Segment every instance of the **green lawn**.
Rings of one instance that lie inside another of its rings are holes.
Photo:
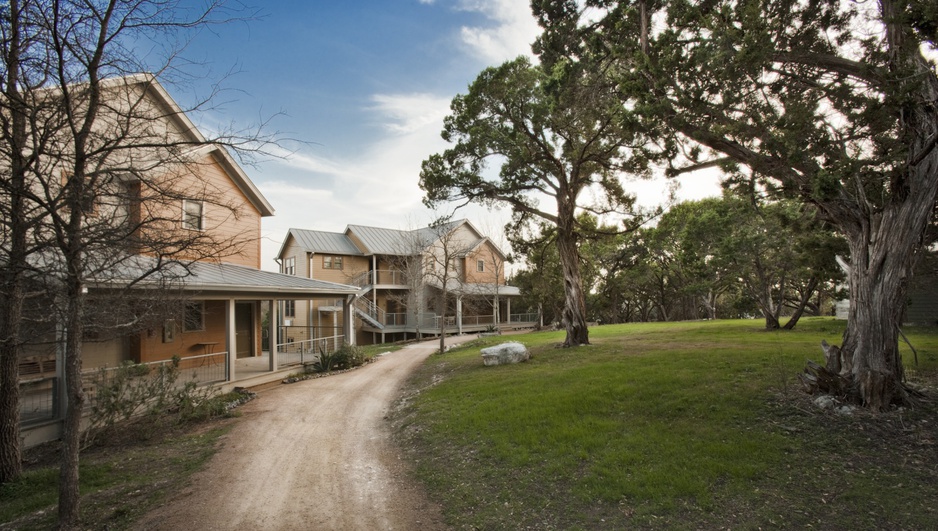
[[[417,472],[455,527],[481,529],[752,528],[763,527],[844,529],[889,528],[935,528],[938,524],[938,416],[934,402],[915,409],[873,416],[862,412],[848,416],[817,410],[795,380],[807,357],[821,362],[820,340],[839,343],[844,323],[823,318],[802,320],[794,331],[765,332],[760,320],[618,325],[591,328],[591,346],[561,350],[562,331],[486,339],[485,344],[514,339],[527,344],[535,359],[515,366],[483,367],[477,343],[430,359],[411,383],[414,395],[395,415],[399,441],[410,451]],[[914,329],[905,331],[918,351],[920,366],[913,367],[911,351],[903,350],[912,381],[934,382],[938,367],[938,330]]]

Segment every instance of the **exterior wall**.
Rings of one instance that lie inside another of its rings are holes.
[[[326,281],[344,284],[348,284],[358,275],[369,270],[370,259],[366,257],[331,254],[327,253],[322,254],[317,253],[312,255],[312,273],[311,278]],[[323,268],[323,261],[324,257],[333,257],[335,256],[342,256],[343,261],[343,265],[342,269],[327,269]]]
[[[150,329],[140,335],[139,342],[138,361],[143,363],[169,359],[176,355],[183,357],[193,356],[207,353],[213,348],[200,345],[198,343],[217,343],[214,347],[213,352],[225,352],[226,346],[226,323],[225,301],[215,301],[205,300],[204,331],[183,332],[177,323],[175,332],[172,341],[164,342],[164,331],[160,329]]]
[[[82,343],[82,363],[85,368],[114,367],[119,365],[124,361],[134,361],[134,357],[131,348],[132,339],[124,337],[105,341],[87,341]]]
[[[260,236],[261,226],[261,214],[214,160],[201,164],[196,168],[200,182],[207,187],[207,197],[216,196],[220,204],[214,204],[214,201],[206,201],[204,214],[206,230],[212,232],[214,237],[221,241],[232,245],[230,252],[225,252],[221,261],[251,267],[257,269],[261,268]],[[179,207],[180,219],[182,219],[182,206],[180,201]]]
[[[464,270],[465,272],[464,281],[468,283],[505,284],[504,267],[504,261],[495,251],[492,245],[488,241],[465,258]],[[485,272],[478,272],[477,261],[483,260]]]

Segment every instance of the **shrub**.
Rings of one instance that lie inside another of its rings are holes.
[[[320,351],[319,359],[313,365],[313,369],[317,372],[327,372],[333,370],[338,370],[352,368],[360,366],[368,361],[368,357],[365,353],[364,349],[356,345],[346,345],[335,351],[331,352]]]
[[[136,415],[157,415],[176,414],[180,421],[215,416],[220,408],[212,405],[212,399],[218,392],[211,386],[200,387],[195,380],[179,383],[179,357],[173,357],[172,362],[155,366],[127,361],[115,369],[100,368],[92,378],[94,392],[90,399],[89,427],[84,434],[84,447],[90,445],[96,435],[111,428],[118,422],[125,421]],[[223,404],[219,410],[224,413]]]

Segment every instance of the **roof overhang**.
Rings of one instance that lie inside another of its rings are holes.
[[[347,285],[310,279],[255,269],[243,266],[223,263],[194,262],[187,264],[174,263],[167,264],[158,271],[135,283],[132,289],[144,292],[149,289],[176,289],[187,294],[207,298],[253,300],[289,299],[300,300],[316,298],[340,298],[355,295],[359,288]],[[132,279],[139,278],[144,275],[147,267],[152,268],[153,260],[143,257],[125,264],[108,279],[89,283],[90,289],[127,289]]]

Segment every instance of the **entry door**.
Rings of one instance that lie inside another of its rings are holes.
[[[254,348],[253,304],[250,303],[237,303],[235,309],[236,354],[237,358],[252,357]]]

